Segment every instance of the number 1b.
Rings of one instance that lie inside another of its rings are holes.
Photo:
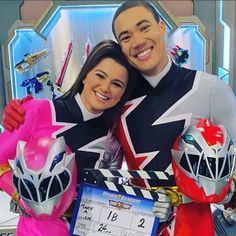
[[[116,221],[118,217],[118,214],[117,213],[113,213],[112,211],[110,211],[108,217],[107,217],[107,220]],[[113,213],[113,214],[112,213]]]

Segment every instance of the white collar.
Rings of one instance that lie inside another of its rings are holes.
[[[83,116],[83,120],[85,121],[99,117],[101,115],[102,115],[103,112],[97,113],[95,114],[88,111],[87,110],[84,105],[82,101],[79,93],[78,92],[75,96],[75,99],[77,103],[81,110]]]
[[[159,83],[163,77],[167,74],[171,67],[172,63],[172,62],[169,56],[168,57],[168,62],[164,69],[158,74],[154,76],[148,76],[144,74],[142,74],[143,76],[154,89]]]

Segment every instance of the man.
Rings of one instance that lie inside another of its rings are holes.
[[[174,64],[167,55],[165,41],[166,27],[163,21],[161,21],[155,7],[147,2],[143,1],[132,1],[125,1],[117,10],[114,16],[112,26],[113,32],[123,51],[130,63],[142,74],[137,91],[133,94],[132,99],[126,105],[119,124],[117,133],[124,150],[127,164],[129,169],[158,170],[167,172],[173,177],[171,165],[171,150],[175,140],[190,123],[191,119],[196,116],[208,118],[217,124],[222,124],[226,127],[230,134],[232,139],[236,140],[236,103],[234,95],[230,88],[222,81],[215,76],[205,73],[180,67]],[[154,210],[159,217],[161,214],[164,220],[168,219],[169,206],[167,197],[163,201],[163,205],[157,204]],[[155,181],[143,181],[147,187],[156,187]],[[168,185],[175,185],[175,180],[170,178]],[[188,235],[193,235],[191,231]],[[4,123],[7,123],[4,118]]]
[[[115,36],[122,48],[123,52],[134,67],[141,72],[144,79],[140,83],[139,90],[133,96],[121,118],[119,135],[122,136],[120,140],[127,154],[127,165],[133,169],[142,169],[149,170],[154,168],[172,173],[170,167],[171,149],[176,138],[190,122],[191,118],[198,116],[205,117],[211,119],[218,124],[224,124],[229,131],[232,139],[236,140],[236,103],[234,95],[229,86],[215,76],[202,72],[187,69],[177,66],[171,61],[166,52],[164,37],[166,33],[166,28],[164,22],[160,20],[157,12],[153,6],[144,1],[127,1],[118,8],[113,19],[113,32]],[[153,185],[150,181],[147,185]]]
[[[182,68],[174,64],[168,57],[164,38],[166,33],[166,27],[163,21],[161,21],[155,8],[147,2],[143,1],[125,1],[117,10],[114,16],[112,24],[113,33],[122,48],[123,52],[134,67],[141,72],[143,79],[140,79],[140,83],[139,90],[133,95],[132,99],[126,106],[122,115],[118,128],[118,136],[125,153],[128,169],[161,170],[167,172],[172,176],[171,159],[171,150],[176,139],[189,124],[192,118],[197,117],[204,117],[210,119],[217,124],[222,124],[226,127],[230,134],[232,139],[236,140],[236,103],[234,95],[230,88],[223,81],[212,75],[198,71]],[[208,212],[203,209],[197,209],[190,205],[180,207],[179,214],[176,220],[174,235],[197,235],[202,234],[210,236],[214,234],[213,227]],[[199,216],[202,232],[197,230],[198,226],[191,221],[191,213]],[[145,185],[149,187],[156,186],[154,181],[145,181]],[[170,180],[169,184],[175,185],[174,181]],[[189,215],[185,215],[187,211]]]

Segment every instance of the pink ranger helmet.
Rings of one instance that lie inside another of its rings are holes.
[[[13,172],[13,184],[20,197],[24,208],[31,216],[41,220],[47,220],[60,218],[60,217],[66,210],[74,199],[76,190],[77,178],[77,170],[75,162],[74,153],[71,153],[66,146],[64,138],[62,137],[55,139],[47,137],[42,137],[40,138],[34,138],[27,142],[19,141],[17,145],[17,155],[15,160],[10,160],[9,162]]]
[[[223,200],[230,188],[232,180],[232,176],[235,170],[235,160],[236,149],[226,129],[221,125],[214,124],[209,120],[205,118],[199,118],[182,133],[177,139],[172,150],[172,165],[177,185],[179,190],[193,201],[204,203],[216,203]]]

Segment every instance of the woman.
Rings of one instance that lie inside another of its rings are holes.
[[[55,138],[56,137],[64,136],[67,146],[75,153],[78,172],[78,184],[81,180],[82,172],[84,168],[120,168],[122,163],[122,154],[120,145],[113,134],[113,130],[119,117],[119,113],[121,108],[130,95],[134,87],[132,81],[135,77],[135,70],[131,67],[126,59],[123,55],[119,45],[109,39],[98,44],[92,51],[88,57],[79,75],[71,89],[62,97],[53,101],[49,100],[31,100],[23,104],[25,112],[25,122],[21,127],[13,132],[5,131],[0,137],[0,188],[7,192],[11,196],[13,196],[14,189],[11,183],[11,172],[8,167],[8,160],[15,158],[17,140],[29,141],[32,138],[44,136]],[[17,235],[45,235],[48,233],[43,231],[49,223],[50,228],[55,234],[62,235],[68,235],[68,231],[64,222],[59,219],[54,223],[45,221],[39,222],[31,217],[21,216],[18,223]],[[41,223],[44,227],[40,227]]]

